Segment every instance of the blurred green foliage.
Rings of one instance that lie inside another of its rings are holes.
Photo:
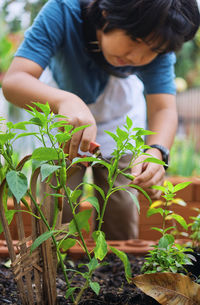
[[[36,1],[30,0],[17,0],[19,1],[13,0],[1,0],[3,3],[2,7],[2,11],[6,17],[9,13],[10,8],[13,4],[17,5],[17,4],[22,6],[24,14],[27,13],[29,14],[30,19],[28,27],[30,25],[31,25],[34,19],[42,7],[48,0],[34,0]],[[10,20],[8,24],[10,29],[10,32],[17,32],[22,30],[21,18],[21,14],[18,16],[14,16],[12,20]]]
[[[174,143],[170,152],[170,163],[169,167],[167,171],[167,174],[173,176],[182,176],[186,177],[193,176],[200,176],[200,153],[196,148],[195,142],[192,137],[191,135],[189,138],[185,137],[184,139],[180,138],[177,137],[174,142]]]
[[[200,29],[199,29],[194,39],[184,44],[180,52],[177,53],[177,62],[175,66],[175,70],[176,74],[177,77],[181,77],[185,79],[189,88],[194,87],[200,86]]]
[[[13,55],[12,44],[6,36],[0,34],[0,73],[6,72],[9,66]]]

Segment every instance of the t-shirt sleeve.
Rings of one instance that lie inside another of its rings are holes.
[[[175,76],[174,69],[174,65],[176,61],[176,57],[174,53],[168,53],[166,54],[160,55],[148,65],[141,67],[137,73],[136,73],[139,78],[141,79],[144,85],[145,94],[159,94],[163,93],[176,95],[176,88],[174,80]]]
[[[55,53],[58,48],[62,46],[63,42],[64,21],[63,12],[61,4],[59,0],[50,0],[42,9],[34,21],[32,26],[25,32],[24,40],[17,51],[15,55],[29,59],[37,63],[44,69],[49,63],[50,59]]]

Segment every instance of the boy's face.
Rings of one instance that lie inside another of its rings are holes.
[[[103,53],[106,60],[112,65],[117,67],[124,66],[138,66],[145,65],[149,63],[154,59],[155,59],[158,54],[157,52],[152,50],[153,46],[152,45],[148,45],[140,39],[133,41],[124,31],[116,29],[108,33],[104,33],[100,30],[97,31],[97,38],[99,42],[99,45]]]

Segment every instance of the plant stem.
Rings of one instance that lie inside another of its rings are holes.
[[[167,199],[164,206],[163,219],[162,229],[163,231],[163,237],[165,235],[164,231],[165,229],[166,219],[166,215],[165,211],[167,210],[168,203]]]
[[[78,305],[79,302],[84,292],[88,287],[88,281],[87,279],[84,285],[81,289],[77,296],[75,301],[74,304],[74,305]]]
[[[113,166],[115,165],[115,168],[113,172],[113,177],[111,177],[109,185],[109,188],[105,199],[101,213],[100,220],[99,218],[98,231],[102,230],[101,229],[101,227],[103,223],[103,220],[106,208],[108,201],[109,198],[112,193],[113,187],[113,186],[118,175],[118,170],[117,172],[118,166],[118,159],[116,159]]]
[[[16,169],[10,161],[10,160],[7,155],[3,154],[4,159],[6,160],[12,170],[16,170]]]
[[[80,238],[86,253],[89,259],[90,260],[91,260],[91,256],[89,252],[84,239],[81,231],[78,224],[76,217],[76,215],[73,210],[73,206],[71,200],[72,199],[68,196],[67,195],[67,189],[65,185],[64,186],[65,193],[68,199],[69,204],[73,215],[73,219],[75,223],[76,228],[78,232]]]

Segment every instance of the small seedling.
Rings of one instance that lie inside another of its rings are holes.
[[[153,246],[154,249],[149,251],[149,253],[145,259],[145,262],[142,268],[143,273],[170,272],[176,273],[179,272],[187,272],[185,265],[190,265],[195,258],[190,254],[186,254],[186,252],[192,252],[193,250],[183,245],[177,244],[175,241],[174,235],[172,233],[175,229],[175,225],[167,227],[167,221],[172,219],[179,223],[184,230],[188,230],[188,226],[184,218],[180,215],[176,214],[171,210],[169,209],[172,204],[178,204],[185,205],[181,199],[175,199],[176,192],[188,186],[192,182],[184,182],[173,186],[171,182],[166,181],[163,186],[153,186],[152,188],[162,191],[163,195],[162,196],[165,200],[164,202],[160,200],[152,204],[149,209],[147,213],[148,217],[155,214],[160,214],[162,217],[162,228],[154,227],[152,229],[160,232],[162,236],[159,241],[157,245]]]

